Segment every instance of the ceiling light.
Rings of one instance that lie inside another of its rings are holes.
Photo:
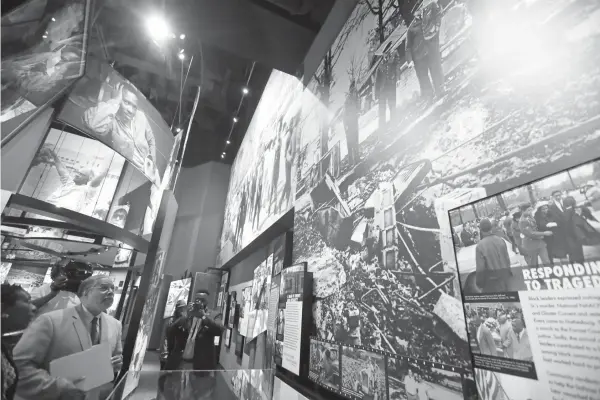
[[[238,122],[238,118],[237,117],[233,117],[233,122],[236,123]]]
[[[176,130],[177,134],[178,133],[182,132],[182,128],[180,127],[179,126]]]
[[[221,158],[225,158],[225,154],[223,154],[222,153]]]
[[[178,53],[178,58],[183,61],[185,59],[185,55],[184,53],[180,53],[179,55]]]
[[[173,36],[165,19],[157,15],[152,15],[154,16],[149,17],[146,23],[146,26],[151,37],[154,41],[160,42],[166,39],[170,36],[173,37]]]
[[[231,144],[231,142],[232,141],[228,140],[226,142],[227,145]]]
[[[247,87],[243,87],[242,92],[245,96],[246,95],[249,93],[249,89]]]
[[[47,35],[43,35],[42,38],[46,39],[47,37]]]
[[[180,37],[181,40],[184,40],[186,36],[185,34],[181,34]]]
[[[179,52],[179,54],[184,53],[184,49],[180,49]]]

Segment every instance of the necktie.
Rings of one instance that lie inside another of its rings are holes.
[[[91,329],[90,333],[92,345],[96,345],[100,343],[99,330],[99,318],[95,316],[92,320],[91,325]]]

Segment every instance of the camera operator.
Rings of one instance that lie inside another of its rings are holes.
[[[60,310],[81,304],[77,293],[80,284],[83,280],[92,275],[92,268],[81,262],[69,261],[59,263],[52,267],[51,275],[52,281],[50,284],[45,284],[31,291],[32,302],[38,310],[36,316],[38,316],[54,310]]]

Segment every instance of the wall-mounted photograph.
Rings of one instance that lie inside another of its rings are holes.
[[[160,114],[134,85],[114,70],[109,64],[94,58],[89,58],[86,70],[86,74],[73,88],[57,119],[102,142],[120,154],[140,171],[156,186],[160,186],[175,142],[175,137]]]
[[[10,135],[23,127],[74,83],[85,71],[87,48],[87,36],[90,8],[90,0],[32,0],[2,16],[2,60],[1,75],[2,87],[1,92],[2,102],[0,120],[2,124],[2,143]]]
[[[124,158],[102,143],[84,136],[57,129],[51,128],[37,153],[21,187],[19,193],[47,202],[58,207],[65,208],[97,219],[106,220],[109,215],[109,211],[125,162]],[[120,217],[127,217],[121,213],[113,213],[114,222],[120,222]]]

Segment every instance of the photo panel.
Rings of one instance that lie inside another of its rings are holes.
[[[288,211],[292,208],[295,190],[294,158],[298,129],[301,118],[301,103],[302,85],[299,79],[274,69],[259,102],[233,165],[226,203],[224,225],[220,243],[220,250],[216,265],[223,265]]]
[[[57,129],[51,128],[36,155],[21,187],[18,193],[47,202],[58,207],[65,208],[101,220],[108,220],[109,212],[125,162],[124,158],[102,143],[84,136]],[[114,210],[110,215],[115,222],[119,222],[122,214]]]
[[[349,398],[358,400],[367,399],[383,399],[386,395],[386,357],[383,352],[366,350],[360,347],[341,345],[341,390],[343,395]]]
[[[434,399],[455,400],[463,400],[463,387],[464,371],[458,368],[442,364],[438,364],[423,360],[400,356],[388,356],[387,361],[388,393],[388,400]]]
[[[340,347],[339,343],[323,341],[311,336],[310,343],[309,372],[309,379],[330,390],[341,395],[341,373],[340,362],[341,358]]]
[[[575,266],[600,259],[600,160],[589,162],[450,211],[450,220],[452,227],[456,260],[465,299],[482,294],[488,294],[547,289],[553,290],[572,289],[576,281],[545,279],[567,277]],[[481,257],[485,245],[491,242],[500,253],[498,266],[491,269]],[[563,271],[551,271],[550,275],[537,273],[536,267],[567,265],[572,265]]]
[[[160,114],[134,85],[118,73],[107,63],[95,58],[89,58],[86,70],[86,75],[75,85],[58,117],[61,121],[102,142],[121,155],[147,178],[155,186],[160,187],[175,141],[174,135]]]
[[[12,133],[22,128],[63,93],[84,74],[87,54],[90,6],[91,0],[32,0],[2,16],[2,86],[1,93],[2,103],[0,117],[3,142]]]
[[[185,278],[185,279],[177,280],[171,282],[169,287],[167,299],[163,316],[163,318],[168,318],[174,316],[174,312],[178,301],[183,301],[187,305],[189,298],[192,278]]]
[[[464,303],[470,345],[473,358],[473,367],[482,368],[532,379],[537,379],[536,369],[533,360],[533,353],[522,306],[517,293],[500,302],[494,300]]]

